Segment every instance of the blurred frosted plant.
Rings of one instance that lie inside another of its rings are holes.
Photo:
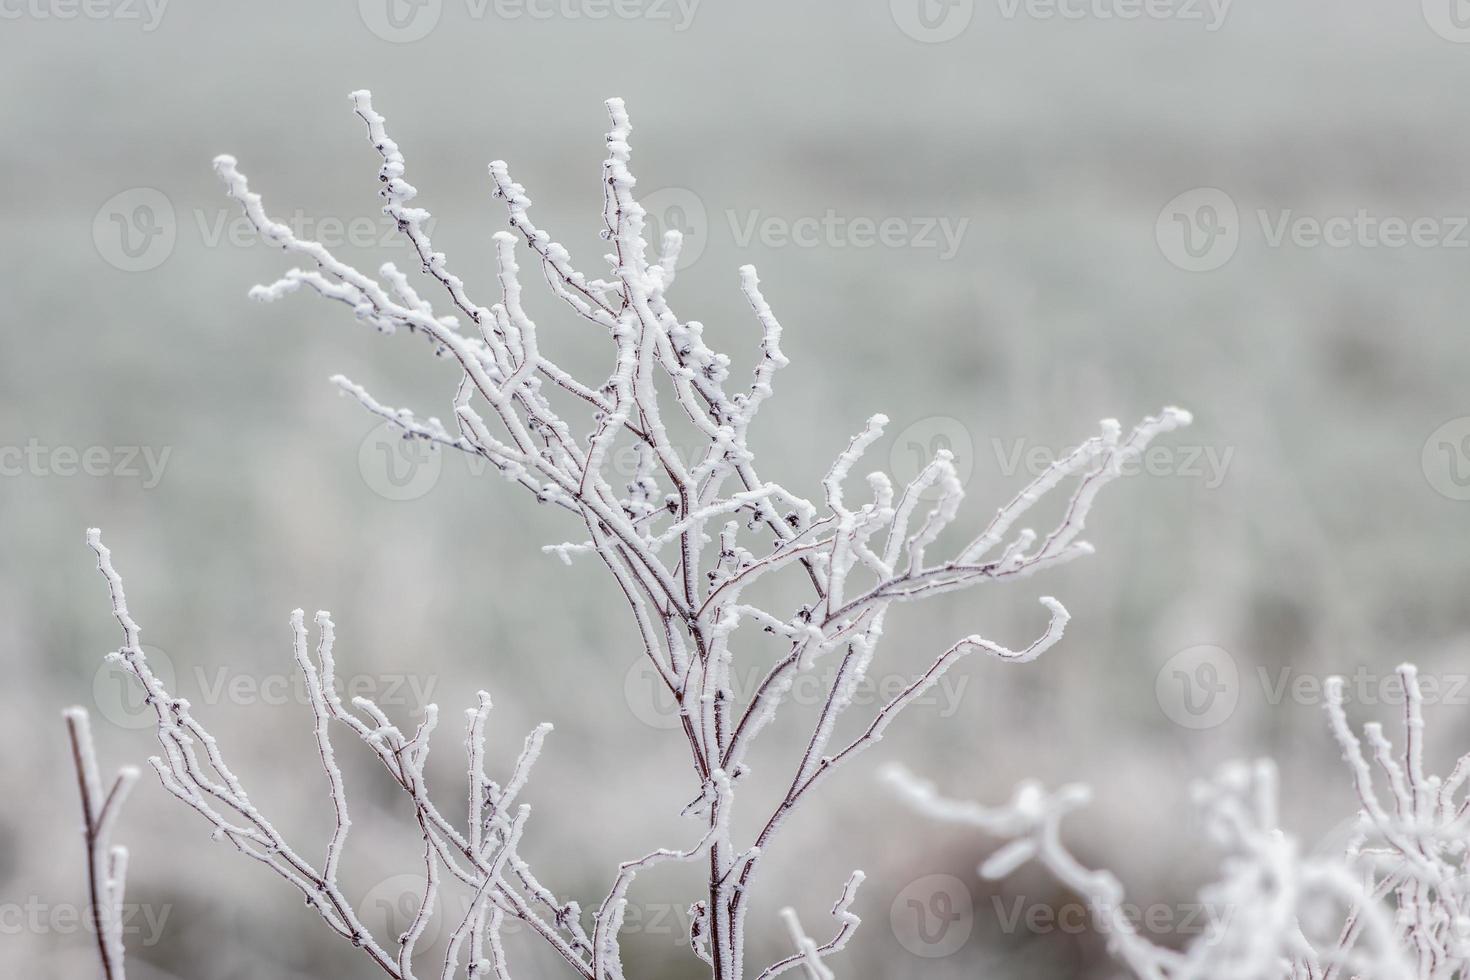
[[[1106,935],[1111,953],[1141,980],[1333,980],[1337,978],[1445,980],[1470,976],[1470,816],[1470,800],[1463,791],[1470,772],[1470,753],[1460,759],[1448,778],[1425,774],[1423,766],[1423,697],[1413,665],[1398,669],[1404,691],[1404,748],[1397,754],[1377,723],[1365,724],[1361,741],[1345,718],[1342,678],[1328,680],[1326,711],[1362,804],[1353,836],[1342,854],[1304,855],[1297,841],[1278,827],[1276,769],[1271,762],[1228,765],[1212,780],[1197,783],[1194,794],[1212,841],[1222,852],[1219,878],[1200,892],[1200,904],[1214,915],[1212,926],[1181,950],[1162,948],[1140,935],[1124,909],[1122,885],[1111,872],[1085,868],[1061,843],[1061,820],[1091,799],[1088,787],[1074,784],[1050,794],[1034,783],[1022,783],[1009,806],[992,808],[944,799],[929,784],[894,766],[884,771],[888,781],[916,809],[936,819],[973,826],[1008,841],[979,868],[985,878],[1002,878],[1032,859],[1088,900],[1096,928]],[[1376,780],[1363,742],[1380,772]]]
[[[403,330],[425,338],[458,375],[450,424],[384,404],[346,377],[333,382],[411,439],[483,458],[540,501],[571,513],[581,528],[577,539],[546,548],[565,562],[586,555],[604,564],[628,604],[644,654],[675,704],[693,775],[687,814],[699,827],[688,843],[624,863],[591,918],[541,885],[517,851],[529,810],[512,806],[551,726],[536,729],[503,788],[482,773],[486,693],[468,715],[469,800],[462,828],[431,803],[423,773],[437,714],[431,705],[410,736],[366,698],[344,706],[333,692],[332,621],[319,613],[320,643],[312,658],[301,613],[293,617],[297,661],[312,693],[314,735],[337,824],[320,868],[291,848],[254,806],[214,740],[148,668],[106,549],[92,536],[126,642],[114,658],[146,688],[166,754],[152,762],[167,788],[212,823],[215,834],[294,884],[331,927],[395,979],[421,976],[414,957],[445,875],[468,887],[475,898],[447,945],[438,976],[508,977],[500,929],[511,918],[526,924],[587,980],[621,980],[620,934],[632,884],[640,870],[663,861],[700,861],[708,881],[693,906],[689,947],[716,980],[768,979],[799,968],[815,978],[833,976],[825,960],[843,948],[859,922],[851,910],[863,873],[852,874],[834,907],[835,934],[819,944],[787,913],[797,951],[760,971],[745,964],[749,888],[788,814],[830,773],[877,742],[898,713],[919,698],[961,657],[976,651],[1010,662],[1029,662],[1060,639],[1069,615],[1059,601],[1043,597],[1050,623],[1032,643],[1016,651],[977,635],[963,638],[934,658],[901,692],[878,708],[851,741],[834,743],[837,719],[850,709],[870,669],[890,606],[990,582],[1028,576],[1091,552],[1080,536],[1097,494],[1160,434],[1188,423],[1188,413],[1170,408],[1125,433],[1114,420],[1034,480],[947,558],[930,554],[958,513],[963,491],[951,455],[941,451],[904,487],[880,471],[867,475],[867,500],[850,503],[845,484],[888,420],[875,414],[831,464],[816,504],[760,476],[746,437],[782,366],[781,327],[749,266],[740,269],[740,287],[759,327],[759,352],[748,384],[731,391],[731,359],[707,346],[702,324],[677,316],[669,304],[682,238],[670,230],[651,256],[629,162],[629,121],[621,100],[610,100],[602,220],[611,278],[587,278],[530,215],[530,200],[502,161],[489,164],[494,190],[553,293],[609,347],[613,367],[606,378],[577,379],[546,356],[524,306],[516,234],[495,235],[500,301],[482,307],[428,239],[429,212],[414,206],[403,157],[365,91],[350,96],[380,157],[383,209],[416,251],[424,274],[443,288],[453,312],[440,313],[392,263],[369,276],[270,218],[230,156],[216,159],[216,169],[263,237],[306,263],[251,294],[271,301],[304,288],[350,307],[358,320],[386,334]],[[412,801],[424,846],[424,892],[410,928],[395,940],[370,936],[336,881],[351,822],[329,732],[343,726],[375,755]],[[838,666],[793,772],[757,773],[746,760],[798,677],[829,658]],[[776,637],[784,649],[747,701],[734,690],[735,631],[748,624]],[[736,840],[731,818],[740,786],[760,779],[780,797],[752,840]],[[1017,525],[1037,502],[1067,482],[1074,488],[1045,535]],[[745,598],[755,583],[785,569],[803,580],[775,609]],[[637,447],[633,479],[619,478],[610,463],[619,445]],[[699,451],[681,455],[670,426],[690,432]]]
[[[104,794],[88,713],[81,707],[72,707],[63,712],[80,794],[88,868],[90,930],[96,938],[104,980],[125,980],[124,919],[124,901],[128,853],[127,848],[111,844],[111,834],[123,805],[139,774],[134,767],[122,767]]]

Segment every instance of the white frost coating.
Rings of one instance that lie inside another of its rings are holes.
[[[1198,782],[1193,795],[1213,842],[1222,854],[1219,877],[1199,893],[1200,905],[1211,916],[1207,927],[1182,950],[1163,949],[1138,933],[1123,907],[1123,889],[1112,873],[1084,868],[1061,842],[1062,818],[1089,802],[1087,788],[1073,785],[1049,795],[1033,782],[1021,785],[1010,805],[994,808],[944,799],[929,784],[896,767],[884,771],[888,783],[915,809],[937,820],[973,826],[1006,842],[981,866],[982,875],[998,879],[1033,859],[1087,899],[1097,928],[1106,934],[1112,954],[1140,980],[1332,980],[1394,978],[1454,980],[1470,973],[1470,805],[1464,791],[1470,772],[1470,754],[1461,757],[1448,778],[1425,774],[1423,698],[1414,666],[1406,664],[1397,669],[1404,691],[1404,747],[1397,753],[1377,723],[1365,724],[1361,740],[1346,719],[1341,678],[1328,679],[1326,708],[1332,734],[1341,749],[1361,805],[1355,833],[1341,854],[1311,855],[1278,826],[1276,767],[1267,761],[1226,765],[1212,780]]]
[[[797,966],[804,967],[809,976],[832,978],[836,975],[823,962],[824,957],[842,950],[861,923],[861,919],[850,910],[858,889],[865,879],[865,875],[861,870],[853,872],[831,912],[839,924],[838,931],[831,940],[819,947],[804,931],[794,910],[788,907],[783,909],[781,914],[799,952],[774,964],[762,973],[756,980],[770,980]]]
[[[1064,554],[1077,535],[1083,528],[1091,506],[1102,487],[1119,476],[1125,463],[1139,456],[1156,436],[1190,424],[1193,416],[1183,409],[1168,406],[1157,416],[1147,418],[1138,424],[1127,439],[1120,442],[1120,428],[1116,420],[1103,420],[1101,434],[1088,440],[1066,456],[1056,461],[999,511],[981,535],[961,552],[961,562],[976,562],[1003,540],[1012,525],[1038,501],[1064,481],[1084,472],[1068,505],[1064,519],[1048,536],[1041,548],[1030,561]]]
[[[334,685],[332,624],[323,613],[315,660],[307,651],[303,616],[292,618],[297,664],[312,694],[313,732],[336,824],[320,870],[291,849],[251,803],[214,741],[149,670],[105,548],[92,536],[125,636],[119,660],[146,688],[165,754],[153,762],[165,786],[209,821],[216,835],[289,880],[332,928],[392,977],[409,980],[442,883],[469,886],[472,905],[455,922],[440,977],[509,978],[500,928],[510,918],[526,924],[586,980],[624,980],[618,939],[629,890],[639,869],[662,860],[699,860],[709,876],[693,908],[689,951],[718,980],[773,977],[799,966],[823,978],[859,922],[851,910],[862,875],[854,873],[835,908],[837,936],[818,947],[791,921],[799,952],[763,970],[745,969],[745,929],[753,880],[789,813],[833,770],[878,742],[891,722],[968,653],[979,651],[1009,662],[1028,662],[1060,640],[1068,615],[1057,599],[1044,598],[1051,619],[1041,635],[1017,651],[975,634],[908,668],[914,680],[833,744],[879,652],[886,614],[893,604],[1034,574],[1091,551],[1078,537],[1096,495],[1152,438],[1189,421],[1178,409],[1145,420],[1125,439],[1116,422],[1026,488],[963,548],[941,555],[947,529],[962,519],[963,488],[950,454],[940,453],[906,486],[881,471],[866,474],[866,500],[850,502],[844,485],[889,421],[876,413],[833,463],[821,485],[821,505],[761,477],[747,437],[758,413],[774,396],[784,333],[752,267],[740,268],[738,285],[759,331],[749,379],[737,382],[730,355],[712,350],[701,322],[680,317],[669,302],[681,237],[670,233],[651,250],[631,164],[631,122],[622,100],[609,100],[602,219],[609,269],[600,277],[584,276],[568,251],[530,219],[531,200],[502,160],[488,165],[494,193],[506,206],[511,230],[494,235],[499,302],[482,306],[430,241],[404,156],[366,90],[350,97],[378,157],[383,208],[419,258],[422,283],[389,263],[368,275],[270,218],[232,156],[219,156],[214,167],[261,235],[303,265],[251,294],[272,301],[305,290],[349,307],[357,319],[382,332],[421,336],[455,373],[449,423],[390,406],[341,375],[332,383],[409,438],[481,457],[536,497],[576,516],[572,540],[544,549],[565,561],[593,553],[627,601],[641,651],[678,707],[679,735],[688,745],[693,802],[685,810],[706,832],[689,851],[663,848],[621,866],[588,931],[577,904],[559,900],[535,878],[517,851],[527,812],[515,804],[550,726],[533,731],[503,789],[483,773],[488,695],[465,714],[469,785],[462,829],[432,803],[424,774],[438,711],[431,706],[410,737],[369,699],[343,705]],[[423,843],[424,892],[406,935],[381,944],[362,927],[336,882],[351,822],[330,733],[345,729],[378,760],[413,803]],[[605,375],[578,379],[547,357],[525,307],[517,241],[524,242],[549,287],[607,355]],[[840,664],[793,772],[758,772],[748,764],[750,746],[781,709],[797,678],[824,657]],[[783,646],[752,695],[736,691],[737,662],[757,630]],[[1045,537],[1010,526],[1039,499],[1067,481],[1075,484],[1070,504]],[[737,841],[736,788],[760,779],[776,806],[755,814],[755,835]],[[753,604],[750,587],[783,570],[794,582],[775,603]],[[637,451],[632,479],[609,464],[628,445]],[[696,452],[675,444],[668,422],[701,440]]]
[[[312,730],[337,822],[321,870],[294,851],[252,802],[211,735],[193,717],[189,702],[173,697],[149,669],[136,641],[140,631],[127,609],[121,580],[96,529],[87,534],[112,593],[114,613],[125,634],[118,662],[143,685],[156,712],[156,733],[167,755],[150,760],[167,790],[207,818],[216,839],[227,841],[293,884],[333,931],[362,950],[384,972],[398,980],[414,979],[413,954],[433,911],[441,870],[474,889],[480,906],[489,903],[543,935],[581,974],[590,978],[588,937],[570,918],[574,905],[557,902],[515,854],[528,811],[505,812],[527,779],[550,725],[539,726],[529,737],[504,791],[483,775],[485,720],[491,701],[482,691],[467,734],[472,817],[463,833],[431,801],[424,773],[437,712],[431,704],[412,738],[406,738],[368,698],[353,701],[369,720],[345,710],[335,684],[334,627],[327,612],[316,614],[320,636],[315,663],[309,654],[303,612],[297,609],[291,617],[296,662],[303,675],[314,720]],[[412,802],[424,842],[425,889],[419,912],[404,935],[390,942],[399,948],[393,954],[366,930],[337,880],[350,824],[345,788],[329,734],[333,723],[342,725],[377,757]],[[470,962],[497,963],[500,916],[480,927],[477,912],[451,949],[456,958],[472,934]],[[445,965],[443,976],[455,976],[453,965]]]
[[[1049,610],[1051,615],[1046,631],[1022,651],[1013,651],[977,635],[968,636],[962,643],[966,646],[979,649],[998,659],[1022,663],[1032,661],[1060,640],[1070,619],[1070,615],[1058,600],[1049,596],[1040,598],[1040,603]]]
[[[135,767],[121,767],[104,795],[88,713],[82,707],[70,707],[63,712],[72,751],[73,763],[79,786],[84,823],[83,830],[88,862],[89,901],[87,907],[92,918],[91,927],[101,960],[104,980],[125,980],[124,903],[128,850],[111,843],[112,833],[121,810],[139,774]]]
[[[794,909],[788,907],[781,909],[781,916],[798,950],[796,957],[797,963],[802,966],[809,980],[835,980],[835,973],[823,963],[819,950],[815,942],[805,932]]]

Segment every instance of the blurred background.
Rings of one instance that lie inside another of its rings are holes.
[[[1284,775],[1284,824],[1309,849],[1338,847],[1355,805],[1321,712],[1321,681],[1346,673],[1354,717],[1394,717],[1393,666],[1411,659],[1440,684],[1429,714],[1431,760],[1441,768],[1470,743],[1470,571],[1462,541],[1470,516],[1470,344],[1466,338],[1470,128],[1455,100],[1470,81],[1470,24],[1460,0],[1390,5],[1320,0],[870,0],[855,4],[649,0],[336,0],[332,4],[10,0],[0,3],[4,328],[0,336],[0,739],[0,960],[14,977],[94,976],[77,801],[58,711],[75,702],[92,709],[104,765],[140,764],[157,748],[131,690],[101,662],[119,638],[83,529],[103,527],[154,661],[220,738],[257,802],[306,854],[320,859],[331,819],[288,644],[291,608],[334,611],[341,673],[405,721],[432,699],[447,713],[434,772],[446,807],[459,798],[458,712],[489,689],[497,772],[538,720],[557,725],[527,795],[534,812],[523,851],[553,888],[595,906],[622,859],[695,839],[678,812],[694,793],[684,751],[640,669],[636,633],[614,585],[593,561],[566,568],[539,547],[579,536],[571,521],[460,458],[413,456],[325,381],[340,370],[388,402],[447,417],[456,376],[411,338],[374,336],[339,308],[302,296],[264,307],[244,295],[290,263],[258,242],[209,169],[215,153],[233,152],[274,215],[368,269],[408,255],[377,208],[377,159],[345,96],[371,87],[453,266],[486,296],[494,290],[491,234],[505,225],[484,165],[503,157],[536,202],[535,217],[598,274],[605,97],[624,96],[634,120],[634,171],[653,218],[689,241],[673,302],[745,371],[760,336],[738,290],[738,265],[757,264],[792,358],[752,437],[767,477],[815,498],[826,465],[874,411],[894,420],[866,463],[911,477],[921,453],[950,447],[966,475],[970,526],[1110,415],[1128,424],[1168,403],[1192,408],[1197,422],[1106,493],[1087,528],[1098,554],[1041,577],[896,610],[874,673],[881,684],[906,680],[966,633],[1024,645],[1045,625],[1037,596],[1057,595],[1075,616],[1065,641],[1029,666],[971,660],[793,818],[755,886],[750,963],[785,955],[777,908],[792,903],[818,938],[850,868],[870,873],[855,908],[866,922],[835,968],[850,977],[1102,978],[1118,975],[1072,896],[1035,871],[992,885],[974,873],[996,842],[911,816],[874,778],[879,764],[900,759],[954,796],[1000,802],[1020,778],[1093,783],[1097,801],[1069,829],[1080,858],[1119,870],[1156,941],[1180,946],[1203,928],[1193,894],[1215,866],[1187,788],[1228,759],[1274,755]],[[204,980],[375,976],[371,963],[335,941],[286,886],[209,835],[147,775],[117,831],[133,852],[128,943],[135,977]],[[345,883],[383,934],[403,927],[419,842],[402,801],[344,740],[356,826]],[[682,939],[696,882],[690,869],[659,867],[635,886],[626,945],[630,977],[701,976]],[[603,342],[527,281],[544,346],[597,377],[609,364]],[[817,709],[804,702],[767,737],[759,766],[790,766]],[[566,976],[527,935],[512,936],[518,978]],[[749,834],[763,817],[755,795],[736,821]]]

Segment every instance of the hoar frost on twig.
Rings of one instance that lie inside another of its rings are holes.
[[[1447,779],[1424,772],[1424,701],[1415,667],[1406,664],[1397,669],[1404,695],[1404,746],[1397,754],[1378,723],[1365,724],[1361,740],[1347,721],[1341,677],[1328,679],[1326,708],[1332,733],[1350,770],[1361,805],[1353,834],[1343,853],[1319,856],[1303,853],[1297,841],[1278,827],[1276,769],[1270,761],[1231,764],[1195,787],[1195,800],[1222,858],[1219,878],[1200,892],[1200,902],[1214,915],[1212,926],[1179,951],[1161,947],[1139,934],[1123,907],[1123,888],[1114,874],[1084,867],[1061,840],[1062,819],[1090,801],[1089,788],[1075,784],[1050,793],[1034,782],[1022,783],[1010,804],[994,808],[942,798],[931,785],[899,767],[885,768],[884,777],[908,804],[936,820],[972,826],[1007,842],[980,867],[981,876],[1000,879],[1032,859],[1088,900],[1095,926],[1106,935],[1110,952],[1140,980],[1399,980],[1452,980],[1470,975],[1470,801],[1470,754],[1461,757]]]
[[[459,954],[468,942],[469,976],[497,976],[496,963],[501,959],[499,929],[505,914],[525,922],[573,964],[583,966],[590,946],[574,903],[560,903],[535,878],[516,851],[530,808],[515,805],[516,796],[525,784],[551,726],[543,724],[530,734],[504,788],[488,778],[484,772],[485,726],[492,702],[480,691],[477,707],[466,712],[466,748],[469,765],[468,811],[463,832],[431,801],[424,773],[439,711],[430,704],[411,737],[403,733],[370,698],[354,697],[350,711],[336,691],[333,623],[325,611],[316,615],[319,638],[313,658],[302,610],[292,613],[291,626],[296,663],[304,678],[314,719],[313,734],[335,816],[335,827],[320,868],[294,850],[252,801],[214,737],[195,719],[189,701],[173,696],[150,667],[139,642],[140,629],[128,610],[122,583],[97,529],[87,535],[110,589],[114,614],[123,632],[123,647],[108,657],[139,682],[156,717],[155,729],[165,754],[148,760],[167,790],[210,822],[215,837],[263,864],[294,886],[334,932],[358,947],[392,978],[414,978],[413,953],[434,909],[441,868],[471,888],[474,896],[467,914],[450,939],[441,977],[457,976]],[[381,763],[410,798],[424,842],[425,889],[414,922],[389,950],[366,929],[339,883],[338,872],[351,826],[345,789],[330,735],[334,723],[349,730]]]
[[[589,279],[530,215],[531,201],[500,160],[489,165],[492,189],[555,296],[610,346],[612,368],[606,379],[578,380],[542,352],[537,325],[524,307],[516,234],[495,234],[499,300],[482,306],[431,243],[402,154],[364,90],[350,97],[377,154],[384,207],[452,308],[442,313],[390,262],[369,276],[269,216],[232,157],[218,157],[214,167],[261,235],[304,263],[251,295],[267,302],[304,289],[351,308],[357,319],[386,334],[402,329],[425,338],[458,373],[450,424],[387,405],[344,376],[333,383],[410,438],[484,458],[508,479],[580,520],[580,539],[547,547],[565,562],[586,554],[604,563],[627,602],[643,652],[676,704],[698,794],[686,811],[703,829],[689,849],[663,849],[622,865],[587,929],[576,904],[555,899],[517,856],[527,810],[509,808],[546,732],[537,730],[504,790],[479,775],[486,695],[470,717],[470,803],[467,828],[459,830],[428,801],[423,769],[436,716],[432,707],[410,737],[362,698],[349,711],[331,692],[331,623],[323,613],[316,661],[308,654],[301,614],[292,619],[298,662],[313,693],[314,731],[338,825],[320,869],[295,854],[255,809],[186,703],[167,694],[146,666],[105,548],[93,537],[127,643],[117,657],[150,693],[166,755],[154,763],[166,786],[214,825],[217,834],[300,888],[331,928],[399,980],[415,977],[414,949],[430,914],[440,871],[473,887],[476,903],[452,939],[441,976],[454,977],[463,948],[469,976],[507,976],[498,930],[507,917],[523,920],[588,980],[621,979],[619,931],[635,875],[661,860],[698,860],[708,866],[707,886],[695,905],[689,945],[716,980],[742,980],[749,887],[787,815],[834,769],[876,743],[897,714],[927,691],[960,658],[975,651],[1016,663],[1033,659],[1060,639],[1069,616],[1059,601],[1043,598],[1050,621],[1039,637],[1018,651],[974,634],[945,649],[847,743],[833,745],[836,726],[868,673],[891,605],[1038,572],[1091,552],[1080,536],[1097,494],[1160,434],[1189,423],[1188,413],[1170,407],[1126,433],[1113,421],[1030,483],[953,555],[937,559],[929,553],[958,514],[963,492],[951,455],[942,451],[904,488],[879,471],[867,476],[868,499],[850,503],[845,483],[888,421],[875,414],[829,468],[819,505],[760,477],[746,437],[783,366],[782,329],[751,266],[740,269],[739,286],[759,327],[758,357],[747,386],[732,391],[731,358],[708,347],[703,324],[677,316],[669,304],[682,238],[671,230],[652,257],[629,163],[631,126],[621,99],[610,100],[602,221],[611,278]],[[413,801],[425,843],[423,906],[395,951],[367,934],[335,882],[350,821],[328,731],[345,725],[378,758]],[[740,781],[753,778],[748,753],[800,675],[825,658],[838,659],[836,674],[779,802],[751,841],[736,841],[731,818]],[[824,944],[808,939],[789,914],[798,952],[758,973],[762,980],[801,966],[811,976],[832,976],[823,960],[844,948],[859,920],[850,910],[863,876],[857,872],[836,902],[837,933]],[[735,630],[752,622],[787,646],[743,704],[732,686]],[[782,569],[802,572],[811,594],[783,609],[763,608],[745,598],[753,584]],[[1075,486],[1056,524],[1043,536],[1018,524],[1038,501],[1069,481]],[[619,487],[608,459],[620,438],[637,446],[634,479]],[[676,419],[696,432],[704,447],[688,459],[677,452],[668,427]],[[555,390],[583,415],[570,422],[552,402]]]
[[[88,712],[80,707],[70,707],[63,712],[79,789],[84,822],[83,829],[88,865],[89,913],[101,960],[104,980],[125,980],[124,919],[124,901],[128,855],[126,847],[111,844],[111,835],[121,809],[140,773],[133,767],[122,767],[104,794]]]

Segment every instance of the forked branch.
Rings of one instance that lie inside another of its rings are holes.
[[[414,952],[433,913],[441,876],[470,886],[475,901],[452,935],[442,977],[454,977],[463,952],[469,977],[509,975],[498,936],[502,921],[523,920],[588,980],[622,980],[618,932],[637,871],[661,860],[700,860],[708,866],[706,888],[695,903],[690,948],[716,980],[743,980],[749,886],[789,812],[827,775],[877,742],[894,719],[967,653],[979,651],[1009,662],[1029,662],[1060,639],[1069,616],[1060,602],[1047,596],[1048,625],[1019,651],[974,634],[910,670],[913,682],[869,717],[853,741],[833,749],[834,731],[872,667],[891,605],[1028,576],[1091,552],[1080,536],[1100,488],[1122,475],[1155,437],[1190,422],[1188,413],[1171,407],[1125,431],[1113,420],[1025,487],[949,557],[935,557],[959,515],[964,490],[950,454],[941,451],[904,487],[882,472],[868,473],[866,500],[849,500],[848,478],[883,433],[888,419],[875,414],[837,457],[821,483],[820,505],[760,476],[747,436],[786,362],[782,328],[752,267],[741,268],[738,285],[758,329],[753,368],[744,382],[733,381],[732,358],[709,347],[703,323],[676,315],[670,303],[682,237],[672,230],[651,247],[631,165],[631,124],[621,99],[607,101],[611,123],[601,177],[607,278],[591,278],[531,216],[531,200],[501,160],[488,166],[493,190],[552,291],[584,329],[605,339],[607,376],[579,379],[550,359],[524,300],[515,233],[495,234],[497,300],[485,306],[433,245],[403,154],[364,90],[350,96],[376,155],[383,208],[410,246],[442,309],[390,262],[368,275],[269,216],[232,156],[217,157],[214,167],[261,236],[302,263],[250,295],[269,302],[304,289],[350,308],[358,320],[380,332],[417,334],[453,369],[449,423],[386,404],[344,376],[333,383],[411,439],[485,459],[507,479],[577,518],[572,540],[546,548],[564,561],[592,554],[605,565],[630,610],[638,649],[676,704],[696,801],[685,810],[703,829],[693,849],[663,848],[620,866],[588,932],[576,903],[558,900],[532,876],[518,852],[526,811],[511,806],[545,735],[539,728],[503,791],[482,774],[485,694],[469,719],[470,788],[467,820],[461,830],[433,806],[424,783],[424,765],[437,716],[432,705],[410,738],[368,700],[342,705],[332,685],[332,623],[323,613],[314,660],[300,612],[291,620],[297,662],[312,694],[313,732],[336,824],[320,868],[297,855],[253,806],[211,737],[148,668],[105,548],[92,536],[125,636],[116,660],[137,678],[154,706],[164,755],[153,762],[168,789],[207,818],[218,835],[294,884],[333,929],[398,980],[414,977]],[[367,747],[413,802],[424,846],[424,888],[414,921],[395,949],[370,937],[336,882],[351,824],[330,732],[345,728]],[[793,772],[761,775],[785,792],[753,841],[735,840],[736,789],[754,777],[749,751],[800,677],[828,658],[840,664]],[[858,871],[837,904],[838,934],[824,946],[798,940],[800,953],[759,973],[765,979],[800,965],[818,977],[852,934]],[[748,699],[734,685],[740,626],[753,624],[783,647]],[[1036,503],[1068,483],[1072,494],[1045,535],[1019,525]],[[802,576],[774,609],[746,599],[754,584],[790,569]],[[630,480],[611,464],[620,449],[631,449],[638,463]],[[674,425],[694,433],[695,451],[681,452]]]

